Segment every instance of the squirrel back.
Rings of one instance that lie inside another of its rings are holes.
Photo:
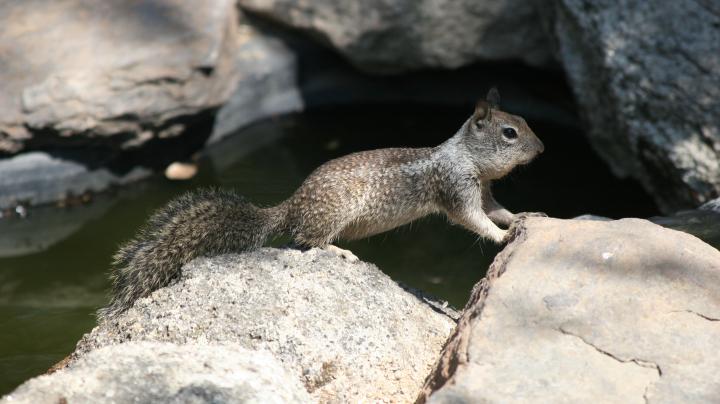
[[[154,213],[135,238],[123,245],[115,255],[111,271],[112,295],[109,306],[98,311],[99,320],[107,319],[123,312],[137,300],[166,285],[179,275],[182,266],[197,257],[249,250],[262,246],[269,236],[279,231],[285,222],[282,208],[258,208],[232,191],[212,189],[205,189],[181,195]]]

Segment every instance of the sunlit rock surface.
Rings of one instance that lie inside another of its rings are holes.
[[[513,243],[498,255],[485,280],[476,285],[469,303],[436,368],[428,380],[420,400],[436,403],[518,402],[619,402],[713,403],[720,401],[720,375],[715,371],[720,365],[720,252],[690,235],[661,227],[640,219],[609,221],[541,219],[532,218],[527,220]]]
[[[67,368],[52,374],[31,379],[0,400],[2,404],[26,403],[32,404],[85,403],[258,403],[308,403],[312,401],[300,382],[287,371],[279,361],[266,352],[254,351],[235,346],[209,345],[178,345],[167,343],[143,342],[130,342],[123,345],[104,347],[89,353]]]
[[[78,0],[28,2],[20,0],[3,2],[0,6],[0,46],[3,68],[0,73],[3,90],[0,96],[0,152],[16,152],[34,141],[46,147],[66,136],[77,136],[76,145],[94,138],[118,136],[114,141],[118,147],[134,147],[155,137],[173,137],[183,130],[184,123],[175,120],[218,106],[231,95],[238,74],[233,67],[232,52],[241,38],[233,2],[229,0],[212,0],[197,8],[197,2],[180,0],[147,0],[135,2],[101,2]]]
[[[294,250],[262,249],[251,253],[196,260],[186,266],[178,282],[138,301],[133,308],[113,321],[99,326],[81,340],[74,356],[82,360],[89,352],[101,347],[120,344],[115,352],[118,356],[127,341],[152,341],[184,346],[189,344],[230,345],[252,350],[269,351],[315,400],[322,402],[350,402],[384,400],[399,402],[410,402],[417,394],[455,323],[449,315],[441,313],[441,307],[434,307],[423,298],[405,291],[373,265],[361,262],[349,262],[331,253],[315,249],[304,252]]]
[[[557,47],[557,53],[587,119],[590,140],[616,174],[638,178],[666,212],[695,207],[720,195],[720,98],[720,3],[711,1],[677,2],[655,2],[633,0],[620,3],[609,0],[557,0],[553,2],[537,2]]]

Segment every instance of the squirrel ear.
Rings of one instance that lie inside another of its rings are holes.
[[[492,87],[488,92],[486,98],[486,99],[492,108],[496,108],[499,106],[500,102],[500,96],[499,92],[496,87]]]
[[[476,104],[475,110],[473,116],[475,120],[489,120],[491,116],[491,105],[485,100],[479,100]]]

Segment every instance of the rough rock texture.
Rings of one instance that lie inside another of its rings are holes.
[[[49,375],[39,376],[28,381],[0,400],[1,404],[22,403],[34,404],[83,403],[158,403],[311,403],[311,399],[299,381],[268,353],[249,350],[234,346],[187,345],[182,346],[166,343],[130,342],[122,345],[101,348],[84,356],[69,367]]]
[[[456,330],[447,345],[419,400],[437,403],[482,402],[540,402],[695,402],[718,402],[720,398],[720,376],[716,371],[720,365],[720,252],[690,235],[661,227],[639,219],[625,219],[617,221],[566,220],[529,218],[513,243],[499,254],[485,279],[477,285]]]
[[[455,323],[449,316],[440,313],[415,295],[407,292],[372,265],[360,262],[351,263],[331,253],[315,249],[304,252],[294,250],[262,249],[251,253],[196,260],[185,267],[180,281],[138,301],[134,307],[114,321],[99,326],[81,340],[74,356],[79,357],[96,348],[130,341],[158,341],[181,345],[196,343],[240,346],[248,349],[269,351],[302,383],[314,399],[323,402],[349,402],[383,400],[399,402],[410,402],[417,393]]]
[[[386,72],[431,67],[454,68],[480,60],[520,59],[535,65],[548,64],[551,59],[550,48],[532,3],[519,0],[487,1],[464,0],[460,1],[432,0],[375,0],[358,2],[354,0],[323,0],[309,1],[287,0],[238,0],[242,7],[293,27],[305,30],[332,46],[356,65],[366,70]]]
[[[609,0],[555,0],[551,6],[548,2],[537,2],[557,45],[559,55],[578,100],[587,117],[590,140],[618,175],[638,177],[666,212],[694,207],[720,194],[720,95],[720,3],[709,0],[677,2],[650,2],[642,0],[613,1]]]
[[[138,166],[159,170],[176,159],[183,159],[201,147],[208,135],[216,140],[244,125],[273,114],[293,111],[302,107],[295,82],[297,71],[294,54],[277,39],[259,31],[241,16],[232,0],[211,0],[199,8],[196,1],[176,0],[146,0],[130,2],[96,2],[84,0],[30,1],[11,0],[0,3],[0,155],[0,209],[19,204],[41,204],[60,200],[67,195],[95,192],[141,178]],[[33,151],[28,155],[8,156],[22,151]]]
[[[0,81],[3,85],[0,101],[0,152],[17,152],[31,141],[40,145],[55,141],[57,137],[78,136],[89,138],[122,135],[116,141],[123,147],[132,147],[155,137],[172,137],[183,131],[183,125],[174,118],[196,115],[200,111],[217,107],[231,94],[236,74],[231,55],[240,34],[237,29],[237,15],[232,0],[211,0],[199,8],[194,0],[147,0],[131,2],[99,2],[84,0],[43,1],[11,0],[0,3]]]

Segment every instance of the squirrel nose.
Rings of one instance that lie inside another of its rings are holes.
[[[544,152],[544,144],[537,138],[536,137],[537,142],[537,146],[538,154],[540,154]]]

